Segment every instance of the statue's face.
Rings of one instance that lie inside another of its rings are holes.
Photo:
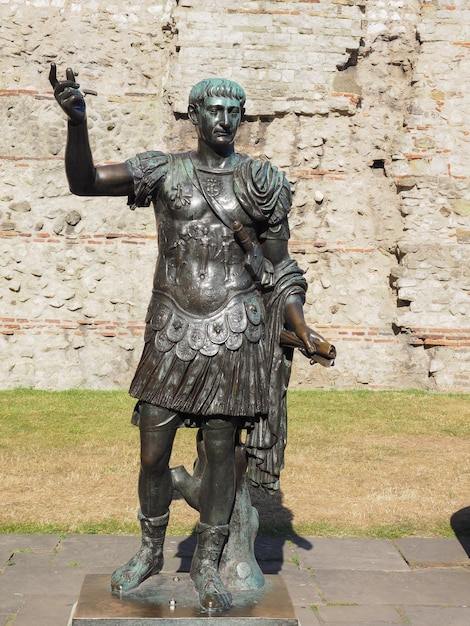
[[[242,113],[240,102],[236,99],[225,97],[209,97],[204,100],[204,104],[198,107],[194,113],[193,122],[197,124],[199,136],[203,140],[209,145],[214,148],[225,148],[234,142],[235,136],[241,121]]]

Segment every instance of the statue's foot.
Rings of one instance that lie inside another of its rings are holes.
[[[232,605],[232,597],[231,593],[227,591],[219,575],[216,571],[207,571],[198,573],[194,578],[194,582],[199,595],[200,606],[207,612],[220,612],[229,609]]]
[[[143,546],[139,550],[127,563],[115,570],[111,578],[111,589],[113,594],[118,595],[125,593],[137,587],[144,581],[151,576],[159,573],[163,566],[163,555],[156,555],[154,551],[150,548]]]

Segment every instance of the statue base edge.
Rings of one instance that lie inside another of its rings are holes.
[[[285,583],[279,575],[267,575],[265,586],[261,589],[253,591],[233,591],[233,605],[230,610],[222,613],[206,613],[201,610],[193,583],[187,573],[160,573],[146,581],[138,588],[127,594],[120,596],[111,595],[110,574],[91,574],[85,576],[79,598],[74,607],[69,624],[73,626],[207,626],[211,624],[223,626],[300,626],[295,614]]]

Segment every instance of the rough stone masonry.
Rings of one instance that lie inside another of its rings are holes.
[[[30,386],[40,388],[120,388],[128,385],[142,348],[143,321],[150,292],[156,244],[152,210],[128,211],[125,199],[77,198],[68,193],[63,164],[66,123],[54,100],[47,78],[51,60],[63,74],[67,65],[73,67],[83,88],[96,89],[98,97],[88,97],[90,132],[96,163],[118,162],[146,149],[177,151],[192,147],[196,139],[185,115],[189,88],[202,77],[225,76],[242,84],[248,93],[247,120],[241,130],[238,149],[260,159],[268,158],[285,170],[294,190],[291,252],[305,269],[309,287],[306,315],[309,322],[337,346],[339,357],[334,369],[311,368],[301,355],[296,360],[293,387],[382,388],[470,391],[470,133],[470,7],[465,0],[219,0],[142,0],[136,3],[122,0],[0,0],[0,45],[2,141],[0,151],[0,324],[2,359],[1,387]]]

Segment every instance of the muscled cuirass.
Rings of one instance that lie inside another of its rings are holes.
[[[211,315],[225,306],[234,294],[252,289],[253,282],[244,265],[244,254],[234,237],[233,230],[224,224],[208,203],[217,204],[223,211],[224,219],[229,226],[235,219],[244,224],[251,236],[255,237],[251,222],[233,193],[233,172],[224,170],[210,171],[186,171],[179,168],[178,175],[170,171],[156,198],[156,211],[158,227],[159,253],[154,280],[154,290],[169,295],[184,311],[197,316]],[[194,179],[189,175],[194,172]]]
[[[155,333],[155,345],[158,351],[165,352],[176,346],[177,356],[183,361],[192,359],[197,351],[209,357],[217,353],[221,344],[234,351],[241,346],[243,334],[251,342],[258,342],[264,333],[264,311],[261,297],[245,267],[245,256],[230,226],[235,219],[242,223],[251,237],[255,238],[254,225],[240,205],[233,191],[233,170],[204,171],[195,169],[187,156],[183,160],[173,163],[155,198],[159,251],[154,278],[153,294],[148,313],[148,337]]]

